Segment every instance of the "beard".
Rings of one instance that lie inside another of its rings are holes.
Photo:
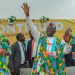
[[[24,42],[25,40],[26,39],[21,39],[20,42]]]
[[[47,36],[49,37],[53,37],[53,36],[55,32],[46,32]]]
[[[56,29],[49,29],[48,31],[48,28],[46,32],[47,36],[52,37],[53,37],[53,36],[56,31]]]
[[[49,37],[53,37],[53,34],[49,33],[51,34],[47,33],[48,38]]]

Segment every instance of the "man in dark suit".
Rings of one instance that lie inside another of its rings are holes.
[[[31,31],[29,31],[30,39],[28,42],[27,49],[27,55],[29,63],[29,67],[32,68],[34,59],[34,56],[32,56],[33,52],[34,44],[34,39],[31,33]]]
[[[25,68],[25,65],[27,60],[26,49],[25,38],[23,34],[22,33],[18,33],[16,37],[17,41],[11,46],[11,53],[12,51],[9,61],[9,67],[12,75],[20,75],[20,68]]]

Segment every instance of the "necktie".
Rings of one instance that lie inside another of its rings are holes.
[[[23,50],[26,54],[26,45],[24,41],[22,44]]]

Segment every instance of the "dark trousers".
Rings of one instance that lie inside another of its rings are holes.
[[[74,61],[73,61],[72,57],[72,53],[70,53],[65,55],[64,54],[65,59],[66,67],[73,66]]]
[[[34,56],[30,61],[29,59],[29,67],[32,68],[34,60]]]
[[[17,70],[13,70],[15,71],[10,74],[12,75],[20,75],[20,69],[15,69]]]
[[[20,68],[25,68],[26,67],[25,64],[21,64],[19,68],[18,69],[14,69],[14,73],[13,71],[12,75],[20,75]]]

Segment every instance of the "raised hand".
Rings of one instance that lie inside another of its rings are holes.
[[[23,5],[21,6],[26,16],[29,16],[29,8],[30,8],[27,3],[23,3]]]

